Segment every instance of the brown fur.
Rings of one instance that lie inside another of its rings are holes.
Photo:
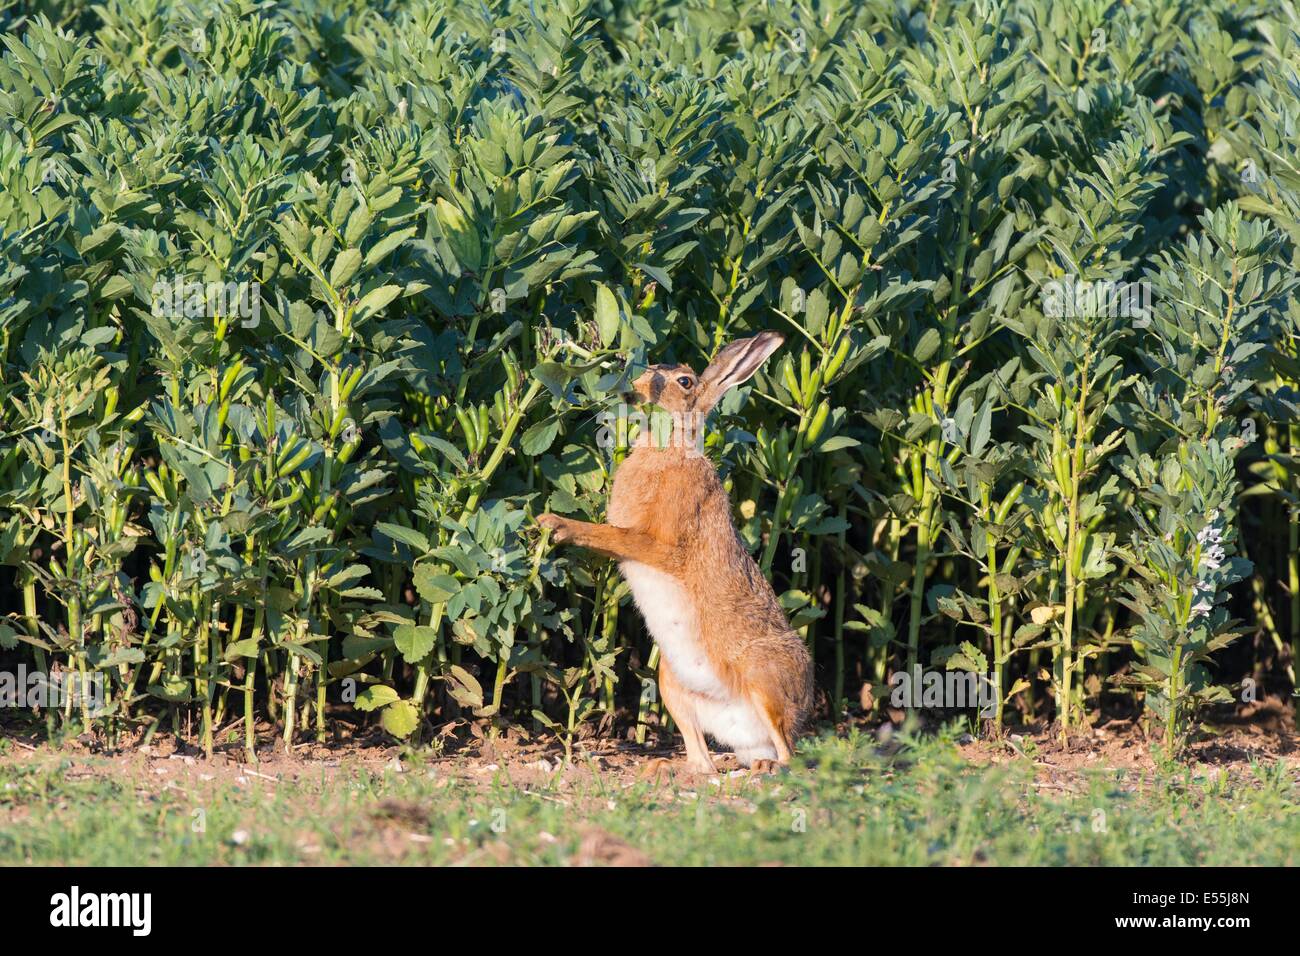
[[[731,502],[710,461],[680,437],[702,431],[703,420],[728,388],[747,380],[782,340],[773,332],[727,345],[701,377],[685,366],[653,366],[633,384],[639,398],[655,403],[678,418],[670,447],[654,447],[646,430],[617,471],[608,508],[608,524],[593,524],[544,513],[538,523],[553,530],[554,541],[572,543],[623,561],[637,561],[670,575],[682,584],[695,611],[699,641],[715,673],[734,696],[750,701],[768,729],[780,763],[785,763],[812,705],[811,661],[802,640],[793,632],[773,589],[743,545],[733,524]],[[694,715],[694,692],[679,686],[665,660],[660,666],[659,684],[663,701],[685,737],[689,762],[696,769],[713,769]]]

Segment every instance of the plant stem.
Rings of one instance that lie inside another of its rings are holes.
[[[643,679],[638,702],[636,737],[637,742],[640,746],[645,744],[647,728],[647,717],[656,696],[657,684],[653,678]],[[652,673],[656,673],[659,661],[659,645],[653,644],[645,668]]]
[[[1004,685],[1004,650],[1002,632],[1002,599],[997,581],[998,573],[997,540],[991,528],[986,524],[985,531],[985,542],[988,570],[988,602],[993,649],[993,679],[995,698],[994,731],[1000,733],[1002,728]],[[989,489],[986,484],[981,490],[986,514],[989,506]]]
[[[1288,506],[1288,582],[1290,603],[1289,624],[1292,652],[1293,703],[1296,718],[1300,723],[1300,512],[1294,506]],[[1291,462],[1297,461],[1300,454],[1300,426],[1291,423],[1288,432]],[[1293,486],[1293,491],[1300,490]]]
[[[834,600],[834,649],[835,669],[833,702],[837,716],[844,711],[845,703],[845,660],[844,629],[847,583],[846,565],[847,559],[846,527],[842,527],[837,536],[838,550],[838,567]],[[839,516],[843,522],[847,523],[847,498],[840,501]]]

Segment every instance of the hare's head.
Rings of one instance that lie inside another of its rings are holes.
[[[721,350],[702,374],[698,375],[688,366],[679,364],[652,365],[631,384],[637,401],[654,404],[675,415],[707,416],[728,389],[747,381],[784,340],[781,334],[769,330],[752,337],[731,342]]]

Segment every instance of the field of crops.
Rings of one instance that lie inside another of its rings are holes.
[[[0,665],[0,697],[38,727],[115,742],[172,730],[205,747],[311,740],[326,741],[342,723],[425,742],[454,721],[573,739],[596,733],[644,738],[665,724],[655,682],[656,652],[613,564],[551,543],[533,519],[546,510],[598,522],[629,439],[619,397],[647,362],[705,363],[729,340],[773,328],[787,341],[752,382],[727,394],[704,441],[733,498],[738,529],[815,657],[820,720],[890,707],[890,676],[920,668],[988,675],[990,728],[1050,722],[1067,735],[1100,713],[1131,716],[1176,753],[1213,714],[1272,697],[1292,705],[1300,643],[1300,249],[1300,20],[1292,3],[882,0],[675,0],[166,2],[0,3]]]

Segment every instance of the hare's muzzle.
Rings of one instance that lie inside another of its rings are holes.
[[[652,367],[631,383],[630,394],[627,400],[631,403],[657,402],[664,387],[665,378],[657,369]]]

